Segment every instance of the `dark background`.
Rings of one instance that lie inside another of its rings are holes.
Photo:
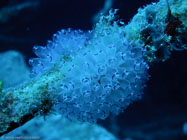
[[[187,122],[187,51],[180,51],[178,52],[173,52],[170,59],[164,62],[155,63],[151,65],[149,70],[150,78],[145,89],[145,93],[140,101],[138,101],[128,107],[128,109],[116,117],[111,116],[107,120],[97,122],[105,127],[119,138],[132,137],[135,139],[145,139],[145,137],[149,137],[153,139],[163,139],[178,140],[187,139],[182,132],[183,123]],[[80,29],[85,30],[91,30],[94,25],[92,21],[93,16],[104,6],[104,0],[38,0],[38,5],[24,9],[12,15],[10,13],[10,18],[5,22],[0,22],[0,53],[9,50],[17,50],[24,54],[26,61],[30,58],[35,56],[34,55],[31,48],[35,45],[45,45],[47,41],[51,39],[52,35],[57,31],[64,28]],[[120,19],[122,19],[127,24],[130,19],[137,13],[137,9],[157,0],[116,0],[113,4],[112,8],[118,8],[119,10],[118,14]],[[0,12],[8,7],[14,7],[18,4],[32,1],[25,0],[0,0]],[[35,0],[31,2],[37,2]]]

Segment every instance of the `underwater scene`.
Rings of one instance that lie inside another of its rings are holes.
[[[187,140],[187,0],[68,0],[0,0],[0,140]]]

